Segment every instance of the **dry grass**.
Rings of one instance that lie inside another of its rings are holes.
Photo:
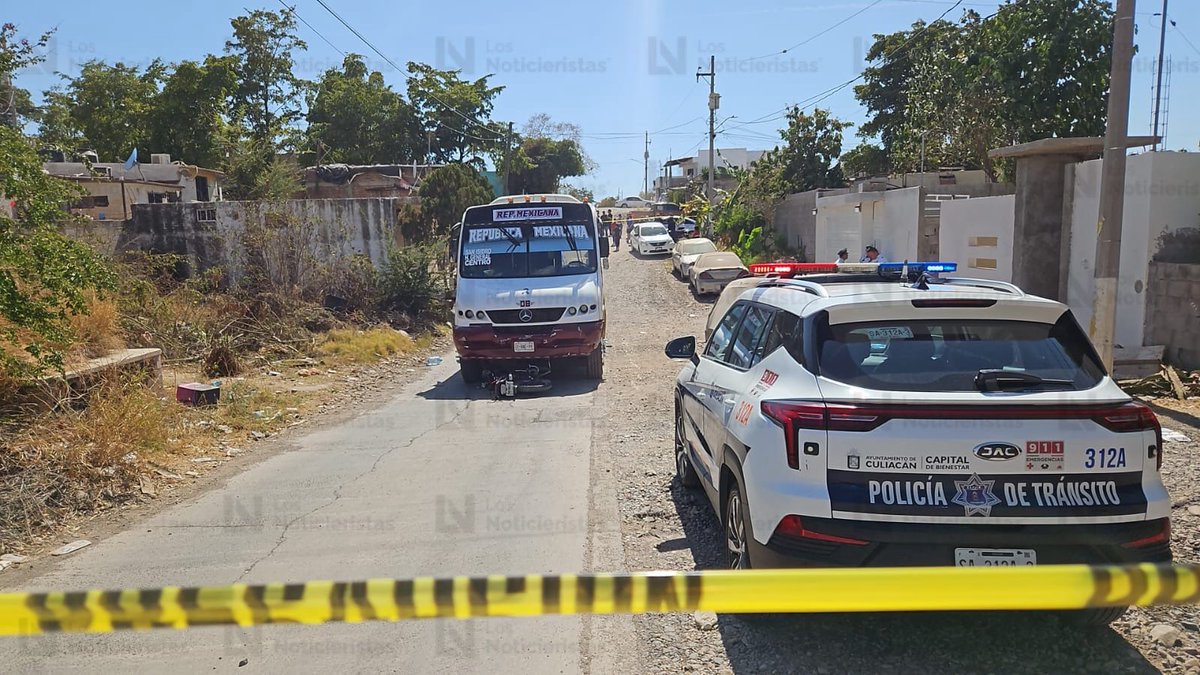
[[[147,460],[154,460],[184,444],[188,433],[178,404],[161,396],[157,390],[132,381],[109,380],[90,392],[85,406],[29,417],[24,428],[8,435],[0,444],[0,539],[7,540],[29,535],[55,523],[67,512],[84,512],[129,499],[136,491]]]
[[[90,291],[87,297],[87,312],[69,316],[70,327],[75,339],[72,349],[75,354],[88,358],[104,356],[111,351],[125,347],[120,322],[120,313],[115,300],[98,296],[94,291]]]
[[[378,327],[365,330],[337,329],[329,331],[318,347],[319,354],[350,363],[366,363],[375,362],[387,357],[407,353],[422,346],[422,341],[429,338],[414,340],[407,335],[389,327]]]

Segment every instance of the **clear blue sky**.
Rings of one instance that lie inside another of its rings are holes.
[[[772,148],[779,122],[771,117],[787,104],[808,99],[859,74],[871,35],[905,29],[916,19],[957,18],[966,6],[988,15],[999,4],[994,0],[966,0],[956,9],[952,0],[804,0],[767,2],[694,0],[667,2],[624,0],[602,3],[528,1],[501,4],[477,1],[418,3],[389,0],[325,0],[332,8],[398,66],[412,59],[476,76],[495,72],[493,82],[507,87],[497,101],[494,117],[520,124],[539,111],[583,127],[585,148],[599,166],[593,174],[572,181],[594,189],[598,196],[635,193],[642,188],[642,132],[651,131],[651,176],[668,156],[692,156],[705,140],[707,83],[695,81],[696,69],[716,54],[722,121],[717,147]],[[124,0],[101,5],[79,1],[9,3],[0,19],[15,22],[25,36],[58,27],[50,60],[43,69],[20,73],[16,83],[37,93],[59,82],[53,70],[73,74],[88,58],[144,64],[156,57],[172,62],[220,52],[230,32],[229,19],[250,7],[280,9],[280,4],[251,0],[170,3]],[[1200,122],[1187,102],[1200,93],[1200,2],[1175,0],[1169,11],[1179,28],[1168,30],[1166,54],[1174,60],[1167,148],[1197,150]],[[299,59],[300,76],[311,79],[343,59],[338,50],[363,54],[398,90],[404,90],[404,78],[314,0],[288,0],[323,39],[302,23],[299,31],[310,47]],[[1140,0],[1137,17],[1139,54],[1135,57],[1130,133],[1150,132],[1153,68],[1158,38],[1160,0]],[[820,103],[842,118],[861,123],[864,113],[848,87]],[[802,43],[783,56],[778,51]]]

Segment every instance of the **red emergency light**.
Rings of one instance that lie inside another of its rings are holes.
[[[750,272],[757,276],[777,276],[783,278],[807,274],[821,274],[836,273],[838,269],[836,263],[808,263],[774,262],[772,263],[756,263],[749,266]]]

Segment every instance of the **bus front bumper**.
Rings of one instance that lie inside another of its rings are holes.
[[[571,357],[589,355],[599,347],[604,336],[604,320],[594,322],[555,324],[531,326],[487,325],[457,326],[453,329],[454,347],[461,358],[497,359],[511,358],[518,359]]]

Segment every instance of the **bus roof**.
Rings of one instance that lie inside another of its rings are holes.
[[[490,202],[490,205],[505,204],[540,203],[582,203],[580,200],[572,196],[564,194],[536,193],[537,194],[519,195],[511,195],[499,197]]]

